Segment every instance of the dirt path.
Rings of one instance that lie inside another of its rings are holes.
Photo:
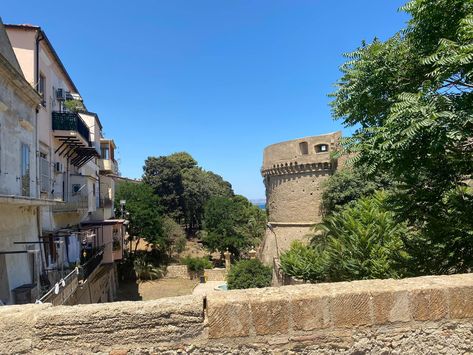
[[[172,279],[160,279],[160,280],[137,283],[132,282],[128,283],[121,283],[117,293],[117,301],[130,301],[143,300],[143,301],[176,296],[192,294],[194,287],[198,284],[198,280]]]

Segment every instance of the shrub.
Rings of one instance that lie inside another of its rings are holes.
[[[157,279],[162,277],[162,270],[146,260],[144,257],[138,257],[133,262],[133,267],[136,274],[137,279],[141,281],[146,280],[150,280]]]
[[[235,289],[258,288],[267,287],[271,285],[272,275],[272,270],[270,267],[266,266],[256,259],[250,260],[243,260],[236,263],[231,269],[227,278],[228,289]]]
[[[182,264],[187,265],[188,271],[194,274],[202,275],[204,271],[204,269],[211,269],[213,266],[211,262],[206,258],[205,257],[199,258],[187,257],[181,260]]]
[[[386,197],[385,193],[379,192],[371,197],[361,198],[344,209],[325,218],[323,222],[315,228],[323,233],[314,237],[310,246],[305,246],[299,243],[293,244],[290,250],[281,255],[281,266],[284,273],[297,278],[313,282],[322,281],[344,281],[361,279],[384,278],[397,278],[402,276],[406,273],[405,266],[410,257],[405,250],[403,238],[409,235],[409,231],[404,223],[397,222],[393,213],[385,209],[384,204]]]

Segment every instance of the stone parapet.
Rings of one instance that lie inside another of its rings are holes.
[[[290,350],[305,354],[318,353],[443,353],[465,353],[473,348],[473,273],[449,276],[425,277],[397,280],[375,280],[243,290],[210,293],[204,298],[197,296],[185,296],[145,302],[123,302],[66,307],[62,306],[35,305],[0,307],[0,353],[82,353],[101,352],[138,354],[151,352],[172,354],[176,352],[201,354],[234,351],[245,354],[279,353]]]

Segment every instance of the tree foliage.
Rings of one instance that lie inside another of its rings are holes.
[[[263,211],[254,205],[244,197],[238,195],[231,198],[225,197],[214,197],[209,200],[205,206],[205,221],[203,241],[205,246],[211,251],[218,251],[223,252],[227,249],[233,254],[238,257],[241,252],[259,243],[264,234],[264,230],[266,223],[265,215]]]
[[[322,208],[324,215],[328,215],[334,212],[338,209],[359,198],[371,195],[377,190],[388,187],[390,184],[389,180],[383,175],[370,178],[365,175],[362,168],[344,168],[328,178],[323,184],[322,203]]]
[[[230,184],[214,173],[206,171],[199,167],[196,161],[187,153],[182,152],[172,154],[168,156],[150,157],[145,161],[143,181],[152,186],[156,194],[160,196],[161,203],[164,213],[172,218],[179,223],[186,225],[191,230],[200,228],[202,224],[204,204],[213,196],[222,196],[229,197],[233,195],[233,191]]]
[[[338,83],[338,89],[333,95],[333,112],[335,117],[342,120],[345,125],[356,127],[355,134],[343,141],[344,150],[354,153],[354,166],[365,166],[365,172],[371,175],[386,173],[397,183],[392,198],[393,208],[401,221],[405,221],[414,229],[419,232],[418,237],[409,242],[416,270],[419,274],[457,272],[470,270],[473,266],[473,192],[466,182],[473,177],[473,2],[469,0],[413,0],[401,8],[412,16],[406,28],[385,42],[376,39],[370,44],[363,43],[357,50],[346,55],[348,60],[341,68],[342,76]]]
[[[272,276],[272,272],[271,268],[266,266],[256,259],[250,260],[241,260],[233,265],[227,277],[227,281],[228,289],[237,289],[256,288],[269,287],[271,284]]]
[[[324,222],[317,226],[316,230],[321,232],[321,235],[315,235],[312,240],[311,245],[307,246],[299,242],[294,243],[288,251],[281,255],[281,267],[285,274],[311,282],[340,281],[380,278],[396,278],[403,275],[404,264],[409,258],[404,246],[403,239],[408,233],[407,225],[396,222],[394,213],[385,208],[386,193],[378,192],[372,196],[361,198],[350,204],[343,209],[325,218]]]
[[[117,185],[117,189],[115,195],[115,205],[119,206],[119,200],[126,200],[125,210],[128,214],[129,225],[128,226],[128,231],[131,236],[142,238],[158,247],[166,249],[170,241],[163,235],[162,226],[161,209],[159,199],[155,194],[152,188],[143,183],[123,182]]]

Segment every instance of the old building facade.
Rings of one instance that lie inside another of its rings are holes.
[[[321,221],[322,215],[320,207],[323,182],[340,167],[341,162],[333,158],[332,154],[337,148],[338,141],[341,137],[341,131],[322,135],[302,138],[270,145],[264,151],[262,173],[266,190],[266,206],[269,224],[260,252],[261,257],[265,263],[272,264],[274,259],[279,257],[280,253],[288,249],[294,240],[307,241],[307,235],[313,225]]]
[[[0,207],[0,237],[0,300],[4,303],[28,303],[39,299],[56,304],[76,302],[82,303],[112,300],[116,282],[114,261],[122,259],[125,220],[113,220],[114,179],[119,169],[113,156],[114,142],[104,138],[100,119],[97,114],[88,110],[79,92],[45,33],[40,27],[29,25],[2,25],[0,36],[1,49],[0,104],[0,190],[0,205],[8,204],[8,208]],[[103,142],[107,142],[113,154],[102,159]],[[31,287],[28,292],[20,292],[22,287]],[[86,282],[88,290],[81,290]]]

